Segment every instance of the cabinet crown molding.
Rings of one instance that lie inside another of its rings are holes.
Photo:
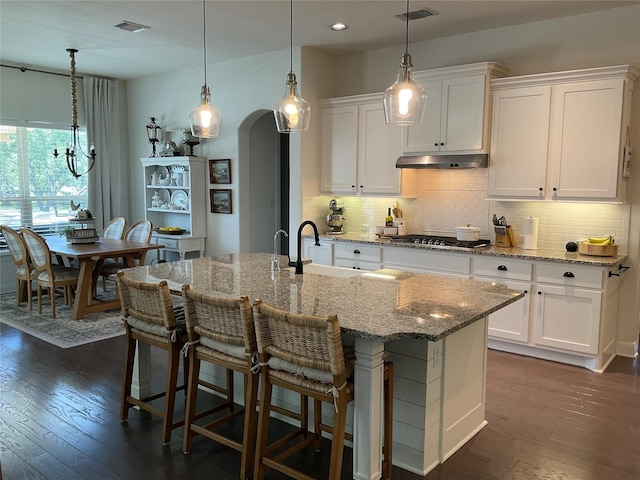
[[[435,79],[441,77],[463,76],[479,74],[488,75],[497,78],[505,77],[508,73],[510,69],[506,66],[495,62],[481,62],[477,63],[431,69],[427,70],[413,71],[412,76],[417,80]]]
[[[621,65],[617,66],[612,66],[575,70],[526,75],[493,79],[490,82],[492,90],[504,89],[514,87],[531,86],[550,85],[571,82],[577,82],[612,79],[628,79],[634,82],[640,75],[640,65]]]

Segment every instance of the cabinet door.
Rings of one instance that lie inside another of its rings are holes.
[[[392,194],[396,195],[401,193],[401,169],[396,168],[395,163],[400,154],[401,136],[401,126],[389,125],[385,122],[383,105],[380,101],[359,106],[358,159],[358,187],[361,194]]]
[[[623,80],[603,80],[555,86],[553,92],[554,97],[551,115],[552,128],[549,153],[549,186],[552,190],[553,198],[616,198],[619,172],[623,97]]]
[[[402,153],[431,153],[440,151],[440,130],[442,114],[442,94],[443,84],[441,80],[422,81],[418,80],[416,81],[424,88],[427,95],[427,102],[423,120],[419,125],[404,127],[402,130]]]
[[[417,80],[427,93],[427,104],[422,124],[404,128],[403,132],[402,153],[424,153],[481,151],[483,147],[483,139],[485,96],[485,75],[474,75],[472,76],[439,80]]]
[[[489,315],[489,336],[492,337],[516,341],[526,343],[529,339],[530,298],[531,284],[521,282],[507,281],[503,282],[508,288],[526,292],[525,297]],[[486,280],[479,277],[478,280]]]
[[[355,193],[357,166],[358,106],[341,106],[339,107],[331,107],[323,109],[321,113],[321,182],[320,189],[325,192],[346,193]]]
[[[484,111],[485,99],[485,78],[483,74],[474,76],[450,79],[443,81],[440,144],[440,151],[457,152],[481,151],[484,147],[483,142]]]
[[[551,87],[528,87],[497,91],[493,93],[493,104],[490,158],[488,176],[488,195],[500,197],[511,197],[544,198],[548,148]]]
[[[536,290],[534,312],[533,342],[538,345],[553,347],[580,353],[596,354],[598,350],[598,344],[602,293],[598,290],[589,290],[566,286],[537,285]]]
[[[320,246],[316,246],[313,239],[303,239],[303,258],[311,259],[312,263],[327,265],[332,265],[332,243],[325,242],[323,241]]]

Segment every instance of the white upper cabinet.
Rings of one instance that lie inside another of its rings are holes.
[[[551,92],[551,87],[523,87],[495,92],[493,98],[490,165],[488,184],[489,195],[511,197],[525,197],[536,198],[543,195],[547,168],[546,162],[549,140],[549,119]]]
[[[492,81],[493,103],[490,161],[489,166],[488,193],[490,198],[586,201],[624,201],[627,186],[622,166],[625,147],[628,143],[631,99],[634,82],[640,70],[636,67],[622,66],[508,78]]]
[[[488,145],[488,104],[488,79],[505,76],[507,69],[501,65],[493,63],[476,64],[415,72],[414,78],[427,92],[427,104],[422,124],[403,128],[402,154],[475,153],[485,153]]]
[[[320,192],[363,195],[416,196],[415,172],[397,169],[395,163],[400,154],[401,127],[385,124],[381,94],[375,94],[324,100],[321,106],[321,163]]]
[[[357,143],[358,127],[358,105],[349,105],[345,106],[330,106],[321,109],[321,181],[320,190],[325,192],[344,193],[354,193],[357,180],[357,163],[358,147]]]

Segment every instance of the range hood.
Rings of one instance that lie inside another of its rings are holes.
[[[396,168],[483,168],[487,168],[488,164],[488,154],[470,154],[468,155],[434,155],[412,156],[403,156],[399,157],[396,163]]]

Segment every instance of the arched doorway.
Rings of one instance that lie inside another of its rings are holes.
[[[278,229],[289,231],[289,141],[288,136],[278,133],[272,111],[262,111],[250,116],[245,122],[244,134],[240,135],[240,167],[241,179],[240,186],[241,204],[245,207],[240,209],[240,242],[241,252],[273,252],[273,236]],[[278,253],[288,254],[288,239],[281,236],[278,240]]]

